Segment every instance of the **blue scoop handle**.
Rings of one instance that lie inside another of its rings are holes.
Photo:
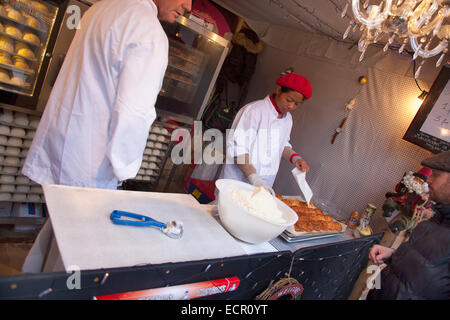
[[[153,219],[149,217],[129,212],[117,210],[115,210],[111,213],[110,218],[114,224],[121,225],[137,226],[141,227],[150,226],[161,228],[161,229],[165,227],[165,223],[160,222]],[[122,219],[122,217],[126,217],[131,218],[136,220]]]

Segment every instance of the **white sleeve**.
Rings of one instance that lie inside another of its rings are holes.
[[[110,139],[107,151],[107,156],[111,162],[114,174],[120,181],[135,177],[142,162],[142,157],[151,125],[156,118],[156,114],[154,106],[161,87],[167,63],[167,50],[159,43],[133,44],[124,54],[123,63],[120,73],[118,87],[112,114],[111,124],[109,129]]]
[[[285,143],[284,147],[288,147],[292,149],[292,145],[290,143],[290,136],[292,129],[292,124],[293,126],[292,120],[288,123],[290,124],[286,127],[287,137],[287,139]],[[291,118],[293,117],[289,115],[291,119],[293,119]]]
[[[286,142],[284,146],[285,147],[291,148],[292,150],[292,145],[291,145],[289,140],[287,141]]]
[[[251,148],[255,142],[257,137],[257,130],[261,121],[261,114],[255,109],[250,108],[243,111],[238,121],[233,133],[232,144],[232,153],[234,157],[246,154],[250,154]]]

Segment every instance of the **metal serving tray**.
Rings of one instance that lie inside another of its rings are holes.
[[[343,232],[328,234],[306,235],[304,236],[294,236],[289,233],[285,231],[279,236],[286,241],[291,243],[296,242],[300,242],[305,241],[314,240],[331,237],[339,235],[343,234],[341,233]]]
[[[298,242],[318,239],[330,237],[343,234],[346,230],[347,226],[343,223],[337,220],[333,217],[333,221],[340,223],[343,230],[339,232],[335,231],[323,231],[301,232],[296,232],[293,226],[285,230],[280,236],[282,238],[288,242]],[[283,196],[284,199],[290,200],[294,200],[305,201],[303,198],[296,196]],[[326,209],[320,205],[316,205],[316,207],[322,210],[325,214],[329,215]]]

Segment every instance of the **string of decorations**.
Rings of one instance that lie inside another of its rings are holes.
[[[296,1],[292,0],[296,5],[305,10],[319,22],[319,27],[312,24],[308,22],[304,21],[294,14],[288,10],[281,0],[269,0],[269,3],[275,4],[280,8],[286,12],[285,19],[289,17],[293,18],[296,21],[305,25],[310,29],[312,29],[325,36],[326,37],[336,41],[344,43],[349,44],[354,42],[354,40],[349,41],[349,40],[345,41],[342,37],[341,33],[322,20],[316,15],[315,16],[314,11],[309,10],[306,8],[298,4]],[[320,27],[321,25],[326,25],[340,35],[338,37],[334,36],[324,31]]]
[[[291,277],[292,268],[295,257],[292,257],[289,272],[285,274],[286,278],[283,278],[275,282],[274,278],[271,280],[267,289],[265,289],[262,293],[255,297],[255,300],[269,300],[282,290],[282,289],[293,285],[298,286],[295,296],[291,294],[294,299],[300,296],[303,291],[303,287],[301,285],[296,279]],[[277,274],[275,278],[279,275]]]
[[[300,285],[300,284],[295,278],[291,278],[289,277],[287,278],[283,278],[274,283],[270,283],[267,289],[266,289],[254,299],[257,300],[268,300],[272,297],[278,292],[283,289],[294,284],[296,285]]]
[[[316,15],[314,13],[315,9],[311,10],[302,5],[297,2],[297,0],[291,0],[293,3],[301,9],[305,11],[310,15],[313,17],[318,21],[319,21],[320,25],[324,25],[328,27],[330,29],[337,33],[339,37],[342,37],[342,33],[330,25],[325,21],[321,19]],[[335,37],[330,35],[334,40],[335,38]]]
[[[343,10],[343,8],[335,3],[333,0],[329,0],[329,2],[330,2],[334,5],[336,13],[341,14],[342,14]],[[352,19],[352,17],[347,14],[349,13],[345,12],[344,15],[346,17],[349,19]],[[342,3],[342,0],[339,0],[340,3]]]

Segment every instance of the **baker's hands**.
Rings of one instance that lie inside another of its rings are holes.
[[[299,159],[295,161],[295,165],[301,172],[305,172],[305,173],[309,171],[309,167],[305,160],[303,159]]]
[[[297,169],[298,169],[302,172],[308,173],[307,172],[309,171],[309,167],[305,160],[299,155],[292,150],[291,149],[287,149],[287,155],[291,154],[289,157],[289,161],[295,165]]]
[[[299,170],[306,173],[309,171],[309,167],[305,160],[297,153],[290,147],[286,146],[285,146],[283,150],[282,158],[287,161],[293,164]]]
[[[265,189],[274,196],[275,196],[275,192],[274,191],[265,181],[261,179],[258,174],[254,173],[248,176],[248,179],[251,184],[256,187],[261,187]]]
[[[384,263],[384,260],[386,260],[390,258],[393,254],[395,250],[390,248],[378,245],[374,245],[371,249],[369,253],[369,258],[372,262],[376,264],[380,264]]]

